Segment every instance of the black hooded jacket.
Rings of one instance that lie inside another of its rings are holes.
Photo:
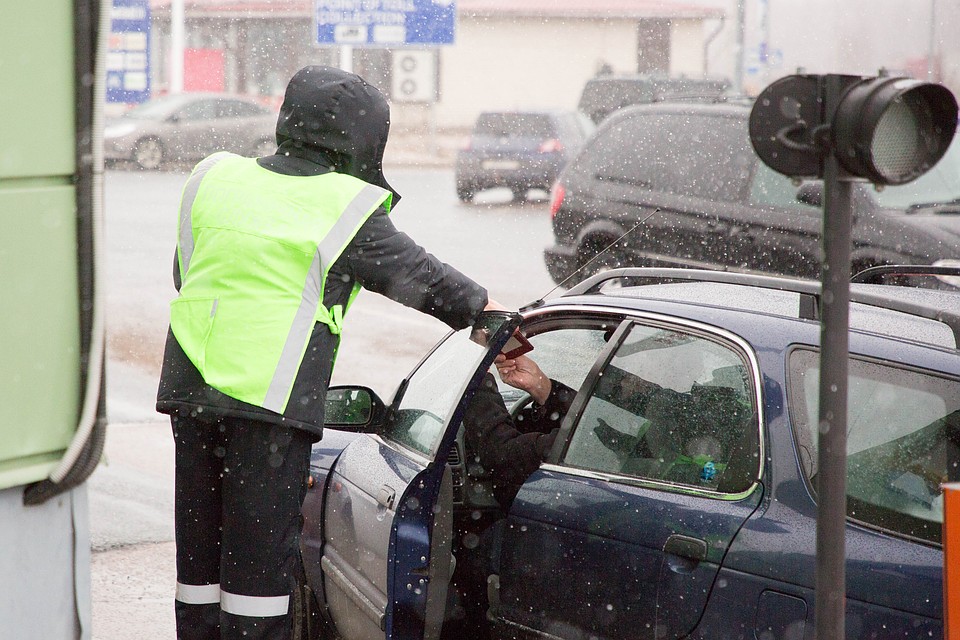
[[[277,124],[278,153],[257,160],[262,167],[286,176],[311,176],[333,171],[348,174],[394,192],[393,207],[400,197],[384,178],[381,165],[389,128],[389,106],[379,91],[354,74],[327,67],[313,66],[300,70],[289,83]],[[456,329],[471,325],[488,301],[486,290],[453,268],[435,258],[393,225],[382,207],[369,218],[331,269],[324,290],[323,304],[328,307],[346,303],[355,283],[407,306],[429,314]],[[180,347],[172,333],[168,330],[156,408],[161,413],[214,418],[226,415],[247,418],[304,429],[319,437],[322,433],[324,402],[339,336],[332,335],[325,324],[316,323],[284,415],[233,399],[208,385]],[[179,290],[179,270],[174,259],[174,282]]]

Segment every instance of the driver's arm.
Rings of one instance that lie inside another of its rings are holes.
[[[556,427],[547,433],[535,432],[524,433],[518,430],[505,406],[493,376],[487,373],[466,411],[463,422],[466,438],[472,450],[479,458],[479,463],[491,473],[498,500],[505,506],[530,474],[538,468],[552,447],[557,433]]]

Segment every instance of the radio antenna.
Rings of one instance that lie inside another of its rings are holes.
[[[544,299],[561,287],[568,281],[608,251],[619,242],[654,215],[660,212],[660,208],[658,207],[638,221],[635,225],[605,247],[563,280],[541,297],[535,301],[524,306],[523,309],[533,308],[543,304]]]

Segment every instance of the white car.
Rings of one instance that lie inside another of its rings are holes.
[[[271,154],[276,150],[275,133],[277,112],[250,98],[216,93],[182,93],[158,98],[135,107],[119,118],[107,122],[104,132],[104,158],[109,161],[133,161],[142,169],[153,170],[170,161],[194,161],[216,151],[225,150],[248,156],[259,156]]]

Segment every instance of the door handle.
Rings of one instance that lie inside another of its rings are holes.
[[[663,549],[665,553],[685,558],[696,561],[703,561],[706,557],[708,548],[706,541],[688,536],[673,534],[666,541]]]
[[[378,504],[379,504],[387,509],[392,509],[395,501],[396,494],[395,490],[388,485],[383,485],[378,492],[377,499]]]

